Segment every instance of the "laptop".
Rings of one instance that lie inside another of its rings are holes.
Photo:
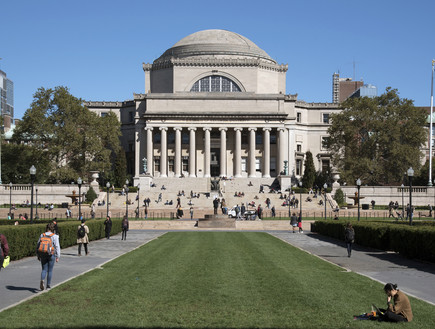
[[[376,309],[376,314],[380,315],[384,315],[384,311],[383,313],[375,304],[372,304],[372,306],[374,309],[375,311]]]

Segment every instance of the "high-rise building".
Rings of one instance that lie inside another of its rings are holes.
[[[0,70],[0,112],[2,116],[9,115],[12,119],[14,116],[14,85],[12,80],[8,79],[4,71]]]
[[[332,103],[340,103],[347,99],[347,98],[353,94],[360,88],[364,85],[364,81],[355,81],[351,78],[340,78],[338,73],[333,73],[333,80]]]

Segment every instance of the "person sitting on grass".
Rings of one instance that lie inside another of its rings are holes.
[[[384,291],[387,296],[387,310],[381,309],[380,310],[385,313],[382,317],[383,320],[391,322],[409,322],[413,320],[413,315],[410,303],[408,297],[402,292],[397,288],[397,284],[387,283],[384,287]]]

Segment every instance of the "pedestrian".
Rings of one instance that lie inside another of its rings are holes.
[[[271,215],[273,218],[276,217],[276,210],[274,204],[271,209]]]
[[[299,233],[303,233],[302,224],[302,220],[301,213],[298,217],[298,221],[297,225],[299,229]]]
[[[387,296],[387,309],[379,309],[384,313],[382,317],[383,320],[391,322],[409,322],[413,320],[413,315],[410,302],[407,296],[397,288],[397,284],[387,283],[384,287],[384,291]]]
[[[106,238],[109,239],[110,239],[110,235],[112,226],[112,222],[110,216],[107,216],[105,222],[104,222]]]
[[[177,210],[177,219],[181,219],[183,217],[184,213],[181,207],[181,205]]]
[[[127,232],[129,228],[129,223],[128,218],[126,215],[123,217],[122,224],[122,239],[120,240],[126,240],[127,234]]]
[[[148,217],[148,208],[149,207],[145,206],[144,211],[144,218],[147,219]]]
[[[54,233],[54,223],[48,223],[46,227],[46,232],[41,234],[38,241],[37,246],[37,257],[41,264],[42,269],[41,273],[40,282],[40,290],[44,290],[44,288],[50,289],[53,272],[54,264],[59,261],[61,252],[60,249],[59,236]],[[44,286],[44,282],[46,279],[46,286]]]
[[[348,222],[346,227],[345,230],[345,239],[348,255],[348,257],[351,257],[352,245],[354,242],[355,236],[355,232],[350,222]]]
[[[219,201],[216,197],[213,201],[214,216],[215,215],[217,215],[217,210],[219,205]]]
[[[262,219],[263,207],[262,209],[261,205],[260,203],[257,209],[257,214],[259,219],[261,220]]]
[[[81,251],[82,245],[84,246],[85,254],[88,255],[89,253],[88,249],[89,237],[88,239],[89,230],[88,226],[85,223],[85,219],[81,219],[81,225],[78,226],[77,236],[78,252],[78,256],[81,256]]]
[[[0,271],[3,266],[4,259],[9,255],[9,248],[6,236],[0,233]]]
[[[298,218],[295,213],[293,213],[290,219],[290,224],[292,228],[294,234],[295,232],[296,234],[296,230],[298,223]]]
[[[191,221],[193,219],[194,213],[193,207],[190,207],[190,215]]]

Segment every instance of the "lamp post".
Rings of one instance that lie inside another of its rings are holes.
[[[128,178],[125,182],[126,186],[125,190],[126,192],[126,216],[128,220],[128,190],[129,192],[128,185],[129,183]]]
[[[141,217],[140,216],[140,184],[138,184],[137,187],[138,194],[137,195],[138,201],[138,205],[137,218]]]
[[[300,218],[302,221],[302,184],[303,186],[302,181],[299,182],[300,190]]]
[[[325,216],[324,214],[325,221],[327,216],[326,215],[326,195],[327,183],[325,183],[323,187],[324,187],[324,193],[325,203],[324,201],[325,207]]]
[[[288,209],[289,215],[289,219],[291,216],[291,204],[290,202],[291,198],[292,188],[290,184],[289,189],[288,203],[289,211]]]
[[[82,180],[80,176],[77,180],[77,182],[79,189],[79,220],[82,220],[81,209],[81,192]]]
[[[414,174],[414,171],[411,166],[407,171],[407,173],[409,180],[409,218],[409,225],[412,225],[413,210],[412,203],[412,178]]]
[[[360,221],[360,193],[361,181],[359,177],[356,182],[358,192],[357,196],[358,204],[358,221]]]
[[[108,182],[106,183],[107,191],[107,212],[106,216],[109,216],[109,199],[110,189],[109,191],[110,186],[110,182]]]
[[[38,216],[38,188],[35,189],[36,195],[36,203],[35,201],[36,205],[35,218],[36,219],[40,218]]]
[[[34,165],[32,165],[30,169],[31,185],[31,207],[30,218],[30,222],[33,223],[33,190],[35,177],[36,173],[36,169]]]
[[[404,217],[404,185],[402,182],[401,186],[402,192],[402,213],[401,211],[402,215],[402,220]]]
[[[9,216],[11,220],[12,218],[12,211],[11,213],[12,207],[11,199],[12,187],[13,186],[12,182],[9,183],[10,193],[10,201]]]

